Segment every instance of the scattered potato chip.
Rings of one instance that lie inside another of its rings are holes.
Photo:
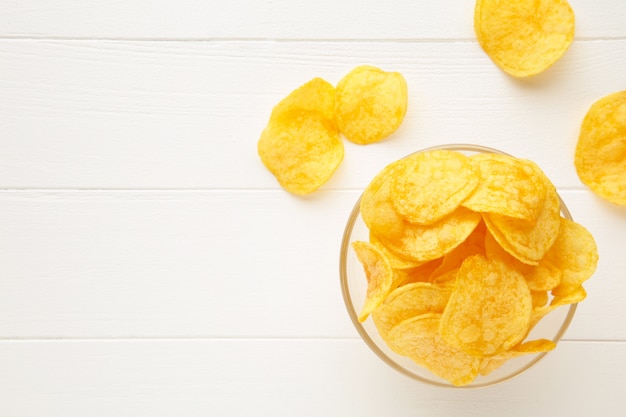
[[[575,18],[573,10],[566,0],[522,0],[510,1],[488,0],[477,0],[474,15],[474,26],[478,41],[485,52],[497,66],[510,75],[517,77],[526,77],[535,75],[544,71],[560,59],[572,43],[575,30]]]
[[[379,141],[393,133],[403,121],[407,106],[407,88],[405,78],[399,72],[386,72],[371,65],[363,65],[355,68],[341,80],[336,88],[323,79],[316,77],[293,91],[272,109],[269,122],[259,138],[257,150],[262,163],[273,174],[284,189],[296,195],[303,195],[312,193],[329,180],[343,160],[344,147],[341,135],[356,143],[365,144]]]
[[[335,113],[336,91],[335,87],[328,82],[321,78],[317,77],[304,84],[293,91],[273,108],[270,116],[270,120],[276,122],[288,122],[293,116],[294,111],[301,111],[305,113],[318,113],[318,116],[325,120],[331,121],[335,120]]]
[[[474,190],[478,184],[479,177],[477,165],[465,155],[459,152],[448,150],[435,150],[430,152],[416,152],[401,160],[395,166],[397,172],[392,181],[390,197],[397,212],[407,220],[412,223],[423,225],[433,224],[456,210],[459,206]]]
[[[532,301],[530,292],[522,275],[514,269],[501,262],[488,259],[481,255],[473,255],[465,260],[457,275],[456,283],[441,319],[440,332],[443,340],[452,346],[476,356],[490,356],[505,351],[523,340],[528,330],[532,309]]]
[[[481,359],[451,346],[443,341],[438,331],[441,315],[436,313],[429,313],[404,320],[390,330],[388,339],[390,347],[399,353],[408,357],[418,364],[428,369],[433,373],[457,386],[466,385],[476,378],[480,369]]]
[[[365,302],[360,314],[359,315],[359,321],[364,322],[371,312],[375,310],[386,298],[392,287],[394,276],[393,271],[387,259],[382,252],[369,242],[360,241],[356,241],[351,244],[359,261],[363,266],[368,283]]]
[[[536,220],[542,209],[547,192],[543,174],[537,165],[530,161],[514,158],[505,155],[489,153],[484,153],[471,156],[477,163],[480,173],[480,179],[477,189],[461,204],[465,207],[478,212],[492,213],[532,221]]]
[[[382,305],[373,311],[372,317],[382,338],[386,339],[390,330],[401,322],[412,317],[428,313],[442,313],[451,292],[442,289],[426,282],[417,282],[404,285],[392,291]]]
[[[380,141],[395,132],[403,121],[406,112],[408,100],[407,87],[404,77],[399,72],[387,72],[371,65],[363,65],[355,68],[342,78],[337,85],[336,115],[340,132],[350,141],[359,144],[369,144]]]
[[[275,106],[267,126],[263,131],[258,142],[258,153],[264,165],[273,174],[284,189],[296,195],[305,195],[313,192],[330,179],[342,161],[344,154],[344,147],[336,125],[334,116],[330,111],[330,103],[334,103],[335,97],[334,87],[321,79],[314,79],[297,89]]]
[[[620,91],[604,97],[593,104],[588,111],[582,123],[575,153],[575,167],[581,181],[602,198],[619,205],[626,205],[626,91]]]

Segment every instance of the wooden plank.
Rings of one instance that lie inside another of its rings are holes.
[[[253,415],[294,416],[426,416],[441,417],[460,414],[468,416],[502,415],[520,417],[539,414],[554,415],[602,415],[608,417],[623,416],[626,409],[623,399],[623,382],[626,376],[623,363],[626,352],[626,343],[564,342],[532,369],[512,380],[497,386],[475,390],[455,390],[431,387],[409,379],[384,365],[357,339],[329,339],[290,340],[279,339],[227,340],[207,339],[178,341],[66,341],[0,342],[0,391],[4,394],[0,406],[0,414],[15,417],[37,417],[43,415],[84,416],[161,416],[184,415],[189,417],[212,415],[245,416]]]
[[[418,2],[409,0],[377,1],[343,1],[319,0],[315,2],[280,0],[257,2],[238,0],[223,3],[182,0],[176,2],[140,0],[113,2],[102,0],[79,1],[69,0],[50,2],[43,0],[5,1],[0,19],[0,37],[33,37],[187,39],[244,38],[313,39],[474,39],[473,18],[474,1],[446,0],[435,2]],[[577,36],[581,38],[625,37],[626,33],[623,24],[626,8],[623,2],[590,2],[582,0],[570,0],[576,15]]]
[[[5,191],[0,193],[0,263],[4,272],[0,284],[0,338],[77,337],[352,337],[356,335],[343,304],[339,283],[339,252],[344,226],[359,192],[322,192],[309,199],[296,198],[280,191]],[[626,225],[625,213],[598,200],[587,192],[564,190],[563,196],[576,220],[590,229],[599,243],[601,260],[596,276],[588,284],[589,297],[581,306],[566,336],[570,339],[599,340],[626,340],[626,307],[620,296],[626,292],[622,271],[626,269],[621,243]]]
[[[0,91],[0,135],[3,147],[0,156],[0,188],[194,188],[279,189],[274,177],[260,164],[255,145],[273,106],[290,91],[317,75],[335,83],[356,64],[369,63],[404,73],[410,90],[408,115],[399,131],[386,141],[367,147],[347,143],[345,160],[325,189],[361,189],[382,166],[415,150],[442,143],[479,143],[537,161],[559,187],[581,187],[572,162],[579,126],[589,106],[600,97],[623,88],[622,74],[626,73],[626,40],[586,41],[577,42],[562,60],[540,77],[522,82],[503,75],[473,42],[285,42],[149,42],[0,40]]]
[[[298,199],[281,192],[225,192],[213,191],[131,192],[51,192],[1,192],[0,261],[4,271],[0,286],[0,338],[25,337],[272,336],[354,335],[341,298],[338,271],[340,241],[349,212],[357,197],[355,193],[328,193],[309,200]]]

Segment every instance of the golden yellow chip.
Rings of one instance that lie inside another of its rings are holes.
[[[428,313],[441,313],[445,306],[450,295],[450,291],[444,290],[429,283],[425,282],[416,282],[401,286],[391,292],[388,296],[384,303],[372,312],[372,318],[381,336],[386,340],[390,330],[399,323],[409,318]]]
[[[523,343],[497,355],[484,358],[481,364],[480,371],[481,375],[486,376],[501,366],[507,361],[524,355],[548,352],[556,348],[556,344],[552,341],[547,339],[537,339],[539,340],[534,340]]]
[[[444,256],[438,268],[432,272],[433,279],[445,274],[450,271],[459,269],[465,259],[473,255],[480,254],[485,255],[485,241],[487,233],[485,224],[481,221],[468,237],[458,246]]]
[[[529,326],[529,330],[533,328],[541,319],[554,310],[562,306],[579,303],[584,300],[587,296],[586,290],[581,286],[580,286],[563,296],[556,296],[551,300],[550,304],[539,307],[533,307]]]
[[[522,272],[526,280],[528,286],[531,291],[548,291],[552,290],[560,284],[563,274],[562,270],[557,267],[547,260],[542,259],[538,265],[534,266],[526,265],[526,274],[522,268]]]
[[[549,301],[549,298],[548,291],[535,291],[531,290],[532,304],[533,309],[536,308],[543,307],[547,305]]]
[[[434,271],[438,269],[442,263],[443,258],[438,258],[433,260],[425,262],[420,265],[416,267],[405,270],[407,274],[405,284],[416,282],[431,282]]]
[[[443,218],[457,209],[463,200],[476,188],[479,178],[478,168],[472,159],[459,152],[447,150],[435,150],[428,152],[417,152],[399,161],[396,167],[396,173],[393,179],[390,197],[397,212],[410,222],[422,225],[432,224]]]
[[[562,276],[562,271],[544,256],[536,265],[528,265],[518,260],[503,249],[489,232],[485,239],[485,250],[488,258],[493,259],[497,259],[509,265],[519,271],[525,278],[528,286],[531,291],[544,292],[551,290],[560,284]]]
[[[336,89],[333,85],[321,78],[314,78],[293,91],[273,108],[270,117],[270,121],[279,123],[285,122],[284,118],[288,121],[292,119],[294,111],[301,111],[305,113],[318,113],[318,117],[331,122],[335,120]]]
[[[379,238],[376,237],[376,235],[370,232],[369,237],[370,242],[375,246],[385,255],[394,271],[405,270],[411,270],[420,267],[426,263],[407,258],[398,253],[392,251],[386,246],[380,242]]]
[[[520,0],[510,1],[488,0],[477,0],[474,15],[474,27],[478,42],[493,62],[505,72],[516,77],[527,77],[541,73],[558,61],[570,46],[573,40],[575,28],[575,18],[573,10],[566,0]]]
[[[486,212],[483,217],[489,231],[502,248],[522,262],[533,265],[537,265],[556,239],[560,225],[560,200],[553,185],[549,184],[541,211],[535,222]]]
[[[532,308],[531,294],[522,275],[514,269],[501,262],[488,259],[481,255],[475,255],[466,259],[458,272],[455,285],[441,319],[440,333],[444,341],[453,346],[476,356],[491,356],[506,350],[523,340],[528,330]]]
[[[383,236],[377,236],[380,242],[392,251],[400,254],[404,257],[418,261],[429,261],[443,256],[458,246],[467,238],[480,222],[482,215],[460,207],[456,211],[434,224],[426,226],[409,223],[405,223],[400,236],[393,240]]]
[[[626,205],[626,91],[620,91],[604,97],[593,104],[588,111],[582,123],[575,154],[575,167],[581,181],[601,197],[607,200],[620,205]]]
[[[392,267],[393,275],[392,283],[390,291],[391,291],[414,281],[411,280],[408,270],[404,269],[393,269]]]
[[[370,65],[363,65],[355,68],[341,79],[337,85],[336,117],[340,132],[350,141],[359,144],[369,144],[380,141],[395,132],[403,121],[406,112],[408,100],[407,85],[403,76],[397,72],[387,72]]]
[[[396,211],[391,198],[391,185],[392,179],[395,175],[397,163],[394,163],[387,166],[370,182],[363,193],[360,202],[360,211],[363,221],[372,233],[388,239],[395,239],[402,235],[405,223],[401,216]]]
[[[596,269],[599,257],[598,250],[594,239],[590,232],[581,225],[573,221],[561,217],[561,224],[558,236],[556,240],[545,256],[546,260],[560,270],[562,274],[558,286],[552,289],[552,295],[567,295],[579,287],[588,279],[592,276]]]
[[[484,153],[471,156],[478,164],[480,175],[480,180],[476,189],[461,205],[474,211],[499,214],[531,221],[536,220],[543,206],[546,194],[545,176],[537,165],[530,161],[499,154]]]
[[[431,281],[433,285],[445,290],[452,290],[456,284],[456,279],[460,268],[456,268],[458,269],[454,269],[441,273],[433,274]]]
[[[365,301],[358,318],[360,322],[365,321],[372,311],[381,305],[391,290],[394,279],[393,271],[387,259],[382,252],[369,242],[359,241],[353,241],[352,246],[359,261],[363,266],[367,281],[367,287]]]
[[[550,304],[551,307],[557,307],[565,305],[574,304],[583,301],[587,296],[586,290],[581,286],[580,286],[564,295],[555,295]]]
[[[429,370],[434,374],[446,380],[456,386],[466,385],[472,382],[478,374],[481,363],[481,359],[449,345],[443,341],[438,331],[441,315],[436,313],[423,314],[403,321],[391,329],[388,339],[390,347],[400,354],[408,357],[421,366]]]
[[[288,191],[297,195],[305,195],[313,192],[330,179],[344,158],[344,146],[338,131],[333,111],[333,104],[335,100],[335,91],[333,86],[321,79],[314,79],[294,91],[274,107],[266,127],[261,134],[257,146],[260,159],[269,171],[274,175],[281,186]]]

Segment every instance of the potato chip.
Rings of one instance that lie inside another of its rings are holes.
[[[550,304],[551,307],[557,307],[565,305],[573,304],[578,303],[584,300],[587,296],[586,290],[581,286],[580,286],[563,295],[555,295]]]
[[[434,279],[450,271],[459,269],[465,259],[473,255],[480,254],[485,255],[485,241],[487,232],[485,224],[481,221],[468,237],[464,241],[451,251],[444,255],[439,266],[432,274]]]
[[[407,274],[405,284],[416,282],[431,282],[434,273],[441,265],[444,257],[440,257],[430,261],[425,262],[420,265],[416,267],[404,270],[408,273]]]
[[[454,212],[436,223],[428,226],[417,225],[405,222],[401,235],[396,239],[389,239],[383,236],[377,236],[380,242],[394,252],[398,253],[407,258],[419,261],[429,261],[443,256],[459,245],[467,238],[480,222],[481,218],[480,214],[460,207]]]
[[[529,265],[522,262],[517,259],[504,250],[489,232],[485,239],[485,251],[489,259],[497,259],[509,265],[519,271],[525,278],[528,286],[531,291],[544,292],[551,290],[561,283],[562,271],[544,256],[536,265]]]
[[[561,226],[556,240],[545,256],[546,260],[552,263],[562,274],[559,285],[552,289],[552,294],[557,295],[567,295],[580,286],[588,279],[592,276],[596,269],[599,257],[597,247],[594,239],[590,232],[581,225],[573,221],[561,217]]]
[[[337,85],[336,117],[340,132],[350,141],[359,144],[370,144],[381,140],[389,136],[399,128],[405,116],[408,102],[407,84],[403,76],[397,72],[387,72],[371,65],[363,65],[355,68],[342,78]]]
[[[522,262],[533,265],[537,265],[556,239],[560,225],[560,200],[553,185],[549,184],[542,208],[535,222],[486,212],[483,217],[489,231],[502,248]]]
[[[405,257],[391,250],[386,246],[380,242],[376,235],[370,232],[369,237],[370,242],[380,250],[385,256],[388,260],[391,266],[394,271],[412,269],[419,267],[425,264],[427,262],[420,261],[416,261]]]
[[[581,286],[563,296],[555,296],[551,301],[549,305],[533,308],[529,326],[529,330],[533,328],[540,320],[548,314],[561,306],[578,303],[584,300],[587,296],[586,290]]]
[[[575,153],[575,167],[581,181],[602,198],[619,205],[626,205],[626,91],[620,91],[604,97],[593,104],[588,111],[582,123]]]
[[[474,27],[478,42],[495,64],[508,74],[517,77],[529,77],[543,72],[560,59],[572,43],[575,30],[575,18],[573,10],[566,0],[522,0],[510,1],[488,0],[477,0],[474,15]]]
[[[397,212],[410,222],[422,225],[428,225],[437,222],[457,209],[463,200],[476,188],[479,178],[478,167],[471,159],[459,152],[447,150],[434,150],[429,152],[418,152],[410,155],[399,161],[396,167],[396,174],[393,179],[390,197]]]
[[[294,111],[301,111],[305,113],[319,113],[318,116],[325,120],[334,121],[335,117],[336,90],[334,86],[321,78],[314,78],[293,91],[273,108],[270,117],[270,121],[280,123],[288,122],[293,116]]]
[[[532,305],[533,309],[546,306],[548,303],[550,298],[548,292],[549,291],[543,291],[531,290]]]
[[[344,158],[344,146],[337,128],[332,108],[335,98],[335,87],[320,79],[315,79],[297,89],[275,106],[266,127],[261,134],[257,147],[261,161],[274,176],[282,187],[293,194],[300,195],[311,194],[330,179]]]
[[[522,275],[514,269],[501,262],[488,259],[481,255],[475,255],[466,259],[458,272],[455,285],[441,319],[440,332],[443,340],[452,346],[476,356],[491,356],[506,350],[520,342],[526,335],[530,321],[532,306],[531,294]]]
[[[397,269],[397,270],[392,268],[393,274],[391,287],[390,292],[399,287],[407,284],[412,282],[408,270],[401,269]]]
[[[481,359],[449,345],[443,341],[438,331],[441,315],[436,313],[430,313],[406,319],[391,329],[388,339],[390,347],[400,354],[405,355],[421,366],[429,370],[434,374],[448,381],[456,386],[466,385],[474,380],[478,374],[481,363]]]
[[[409,318],[428,313],[441,313],[445,306],[450,295],[450,291],[444,290],[429,283],[425,282],[416,282],[401,286],[391,292],[388,296],[384,303],[372,312],[372,318],[381,336],[386,339],[390,330],[399,323]]]
[[[488,375],[496,369],[503,365],[507,361],[522,356],[531,354],[548,352],[556,348],[556,343],[547,339],[537,339],[539,340],[534,340],[523,343],[497,355],[484,358],[480,367],[480,374],[484,376]]]
[[[368,284],[364,304],[358,317],[359,322],[365,321],[371,312],[377,308],[385,299],[392,288],[394,277],[393,271],[387,259],[382,252],[369,242],[360,241],[356,241],[351,244],[359,261],[363,266]]]
[[[456,284],[456,279],[460,268],[456,268],[458,269],[454,269],[441,273],[435,271],[432,277],[431,281],[433,285],[445,290],[452,290]]]
[[[542,208],[547,192],[543,174],[538,166],[530,161],[499,154],[487,153],[473,155],[472,159],[478,163],[480,175],[480,180],[476,189],[461,205],[474,211],[499,214],[531,221],[536,220]]]
[[[395,174],[397,164],[391,164],[383,169],[370,183],[366,188],[361,198],[360,205],[360,211],[363,221],[372,233],[388,239],[395,239],[401,236],[406,223],[401,216],[396,211],[392,201],[391,192],[391,182],[392,178]]]
[[[525,271],[523,268],[521,271],[526,280],[528,286],[531,291],[548,291],[552,290],[560,284],[563,274],[562,270],[561,270],[550,262],[544,259],[543,258],[537,266],[526,266]]]

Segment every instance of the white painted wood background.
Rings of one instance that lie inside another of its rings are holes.
[[[472,0],[419,1],[277,0],[253,1],[143,0],[0,0],[0,417],[53,416],[441,416],[624,416],[626,376],[626,210],[601,201],[580,184],[573,167],[573,153],[581,120],[593,100],[626,87],[626,2],[571,0],[577,19],[576,40],[563,59],[541,76],[525,81],[514,80],[499,72],[474,41]],[[342,230],[359,192],[379,169],[398,157],[427,146],[456,142],[483,144],[535,160],[554,181],[575,219],[595,233],[602,261],[563,343],[534,368],[508,383],[480,390],[452,390],[423,386],[386,367],[358,337],[347,316],[339,290],[338,261]],[[346,144],[346,158],[334,178],[315,194],[303,199],[286,194],[263,167],[256,154],[256,141],[274,104],[293,89],[316,75],[335,83],[354,66],[365,62],[405,74],[409,87],[409,110],[402,128],[387,141],[366,147]]]

